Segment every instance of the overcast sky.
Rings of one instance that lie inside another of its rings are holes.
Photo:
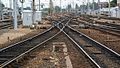
[[[62,3],[62,7],[65,7],[66,5],[68,5],[68,4],[72,4],[73,7],[73,4],[76,4],[77,3],[78,5],[81,5],[83,2],[87,2],[87,0],[61,0]],[[24,7],[27,7],[27,6],[30,7],[31,6],[31,2],[32,0],[25,0]],[[41,0],[41,4],[44,4],[45,5],[45,7],[48,7],[49,4],[49,0]],[[10,4],[9,4],[10,3],[9,1],[12,1],[12,0],[1,0],[5,4],[5,6],[10,7]],[[53,0],[53,4],[54,4],[54,6],[58,5],[59,6],[60,5],[60,0]],[[101,2],[108,2],[109,0],[100,0]],[[39,3],[39,0],[35,0],[36,2],[35,3],[36,3],[36,6]],[[20,7],[21,6],[21,3],[20,2],[18,2]],[[89,1],[92,2],[92,0]],[[98,0],[95,0],[97,2]],[[19,1],[19,0],[18,0]]]

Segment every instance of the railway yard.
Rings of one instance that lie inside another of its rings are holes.
[[[22,28],[21,22],[23,21],[19,21],[19,26],[18,30],[13,30],[13,23],[7,22],[6,21],[7,24],[0,23],[0,68],[120,68],[120,19],[118,18],[108,18],[102,17],[98,18],[94,16],[76,14],[72,13],[65,13],[61,14],[56,14],[52,16],[50,21],[47,17],[42,23],[43,24],[38,24],[35,28],[23,27]]]

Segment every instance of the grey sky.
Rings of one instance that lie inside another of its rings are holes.
[[[62,7],[64,7],[69,4],[73,4],[72,5],[77,3],[78,4],[80,5],[84,2],[82,1],[87,2],[87,0],[61,0],[62,2]],[[1,0],[5,5],[5,6],[9,7],[10,6],[9,1],[13,1],[11,0]],[[31,6],[31,0],[25,0],[24,7],[29,6]],[[47,7],[48,7],[49,4],[49,0],[41,0],[42,5],[44,2],[46,8]],[[60,3],[60,0],[53,0],[54,6],[58,5],[59,7]],[[108,2],[110,0],[100,0],[102,2]],[[37,5],[39,2],[39,0],[35,0],[36,2]],[[20,2],[18,2],[19,4],[19,6],[21,6]],[[97,2],[98,0],[94,0]],[[89,1],[92,2],[92,0]],[[19,1],[20,0],[18,0],[18,1]]]

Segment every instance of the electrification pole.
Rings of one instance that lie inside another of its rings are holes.
[[[62,12],[61,0],[60,1],[60,12]]]
[[[90,12],[90,7],[89,0],[87,0],[88,5],[87,3],[88,15]]]
[[[99,5],[98,14],[98,18],[100,18],[101,11],[100,10],[100,0],[98,0],[98,7]]]
[[[9,4],[11,9],[12,9],[12,0],[9,0]]]
[[[110,12],[111,5],[110,4],[110,0],[109,1],[108,5],[109,3],[109,14],[111,17],[111,10]]]
[[[32,24],[34,24],[35,12],[35,0],[33,0],[32,3]]]
[[[2,9],[2,4],[1,0],[0,1],[0,17],[2,20],[2,11],[3,7]]]
[[[82,7],[83,10],[83,14],[85,10],[84,5],[84,1],[83,4],[83,9]]]
[[[93,1],[93,16],[94,14],[94,8],[95,10],[94,0]]]
[[[13,13],[14,17],[13,15],[14,19],[14,30],[17,30],[17,0],[13,0],[13,6],[14,10],[13,8],[14,13],[13,11],[14,15]]]
[[[54,1],[50,0],[49,5],[49,9],[50,7],[49,11],[49,15],[52,15],[53,11],[53,2]]]
[[[42,0],[39,0],[39,12],[41,8],[41,3],[40,5],[41,1]]]

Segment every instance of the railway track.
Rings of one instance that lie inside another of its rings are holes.
[[[100,25],[101,26],[102,24],[102,27],[106,28],[106,27],[112,30],[113,31],[119,32],[118,31],[120,32],[119,29],[120,29],[120,25],[112,23],[104,22],[95,21],[95,23]],[[80,19],[89,23],[92,25],[94,20],[92,19],[89,18],[91,17],[86,17],[86,16],[82,18],[80,18]],[[112,19],[111,18],[111,20],[112,20]]]
[[[57,27],[53,25],[52,27],[42,33],[39,34],[35,36],[19,42],[15,44],[9,46],[0,50],[0,66],[1,68],[6,67],[12,63],[13,62],[20,59],[22,57],[23,57],[34,50],[35,49],[44,43],[45,43],[50,40],[56,36],[61,32]],[[64,21],[64,24],[66,24],[65,21],[67,19],[63,20],[63,21],[59,23],[59,24],[63,22]]]
[[[100,43],[94,40],[82,33],[77,31],[69,26],[67,27],[63,30],[63,31],[70,40],[75,44],[77,49],[81,50],[88,59],[89,57],[89,60],[96,66],[94,67],[101,68],[119,68],[120,66],[120,54],[117,53],[111,49]]]
[[[85,21],[82,21],[82,25],[83,24],[88,27],[91,28],[102,31],[103,32],[105,32],[116,36],[120,36],[120,30],[117,28],[118,26],[115,28],[115,27],[103,25],[90,23],[88,22],[85,23]],[[77,21],[79,20],[75,21],[81,23],[81,21]]]
[[[23,57],[34,50],[38,47],[47,42],[56,36],[60,33],[62,32],[74,43],[76,48],[81,51],[82,51],[86,58],[87,57],[93,65],[97,68],[119,68],[120,66],[120,54],[119,54],[111,49],[100,43],[94,40],[82,33],[77,31],[77,30],[74,29],[69,26],[68,25],[68,24],[71,20],[72,19],[68,17],[64,17],[66,18],[58,21],[54,21],[53,24],[53,26],[47,30],[42,33],[39,34],[35,36],[19,42],[15,44],[9,46],[0,50],[0,67],[2,68],[6,67],[13,62],[20,59],[22,57]]]
[[[1,23],[0,27],[0,31],[2,29],[13,28],[14,26],[14,24],[10,22],[7,22],[3,24],[1,22],[0,25]],[[21,25],[23,23],[20,21],[18,21],[18,25]]]
[[[44,43],[51,39],[55,36],[60,33],[60,31],[54,27],[53,29],[53,27],[44,32],[33,37],[23,41],[17,43],[13,45],[11,45],[7,47],[0,50],[0,67],[2,68],[6,66],[16,60],[20,58],[21,57],[25,56],[25,55],[33,50]]]

